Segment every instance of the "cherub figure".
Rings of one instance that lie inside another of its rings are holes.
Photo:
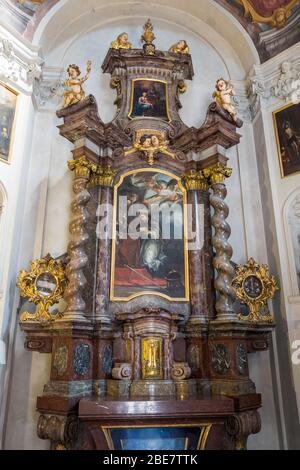
[[[153,166],[155,155],[159,152],[167,155],[174,159],[176,155],[168,149],[169,142],[162,137],[154,134],[146,134],[146,133],[139,137],[137,136],[135,141],[133,147],[125,151],[125,156],[135,153],[137,151],[141,151],[146,157],[149,165]]]
[[[213,98],[214,98],[218,105],[228,112],[232,117],[235,122],[237,121],[237,112],[235,107],[232,101],[231,97],[236,95],[233,87],[229,82],[220,77],[217,81],[215,86],[216,90],[213,94]]]
[[[85,98],[85,93],[83,89],[82,85],[89,77],[91,69],[91,63],[90,59],[87,63],[86,75],[80,78],[81,71],[77,65],[73,64],[69,65],[67,70],[69,77],[64,83],[67,88],[64,93],[64,107],[67,107],[71,105],[79,102]]]
[[[169,48],[169,52],[175,53],[188,54],[189,54],[189,48],[186,41],[185,40],[181,40]]]
[[[132,48],[132,44],[128,41],[128,35],[126,32],[122,32],[124,33],[119,34],[116,40],[112,42],[110,47],[114,49],[130,49]]]

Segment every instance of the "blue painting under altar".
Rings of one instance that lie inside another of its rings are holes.
[[[202,428],[198,427],[153,427],[151,428],[122,428],[110,429],[111,440],[113,444],[114,450],[177,450],[198,450]]]

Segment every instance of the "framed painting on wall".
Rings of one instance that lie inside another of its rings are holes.
[[[148,79],[136,79],[132,80],[131,98],[129,116],[130,119],[145,117],[162,119],[168,121],[170,121],[168,106],[168,95],[167,82],[154,79]]]
[[[0,83],[0,160],[9,163],[11,159],[12,148],[14,136],[15,115],[16,115],[17,98],[18,94],[13,90],[4,84]]]
[[[273,115],[275,129],[276,139],[281,171],[281,176],[284,177],[300,172],[300,102],[298,103],[292,103],[285,106],[274,112]]]
[[[114,206],[111,281],[111,288],[110,297],[112,301],[127,301],[138,296],[148,294],[160,296],[172,301],[188,301],[188,271],[187,248],[186,192],[177,176],[162,170],[145,168],[128,172],[121,177],[114,190]]]

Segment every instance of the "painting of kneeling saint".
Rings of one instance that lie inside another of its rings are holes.
[[[17,98],[17,94],[12,90],[5,86],[0,84],[0,159],[7,163],[11,160],[10,159],[13,137],[13,132],[15,116]]]
[[[276,137],[282,177],[284,177],[300,172],[300,103],[295,104],[290,104],[273,113]]]
[[[169,121],[167,93],[167,83],[163,81],[148,79],[134,79],[132,83],[131,108],[129,114],[129,118],[148,117],[157,118]]]
[[[111,279],[111,300],[128,300],[142,294],[152,294],[161,296],[170,300],[185,301],[188,297],[187,266],[187,253],[185,243],[185,191],[177,177],[161,170],[142,169],[129,172],[123,177],[115,188],[115,205]]]

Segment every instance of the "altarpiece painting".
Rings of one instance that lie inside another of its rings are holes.
[[[188,294],[187,289],[187,264],[185,246],[184,203],[186,195],[182,185],[176,176],[164,171],[144,169],[132,171],[123,177],[115,189],[116,210],[114,220],[113,255],[111,282],[113,299],[124,300],[147,293],[164,296],[169,299],[186,300]]]

